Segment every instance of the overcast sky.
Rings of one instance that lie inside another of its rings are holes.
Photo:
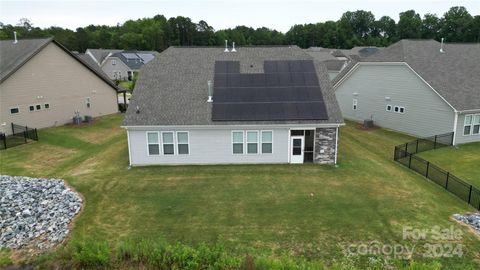
[[[138,1],[118,0],[82,0],[53,0],[48,1],[40,0],[0,0],[0,22],[7,24],[17,24],[20,18],[27,18],[37,27],[59,26],[72,29],[92,24],[97,25],[115,25],[130,19],[137,19],[162,14],[168,18],[181,15],[189,17],[195,22],[204,20],[216,29],[232,28],[238,25],[244,25],[256,28],[263,26],[285,32],[294,24],[313,23],[339,19],[344,12],[362,9],[373,12],[377,19],[384,15],[387,15],[398,21],[398,13],[410,9],[414,9],[422,15],[426,13],[433,13],[441,17],[451,6],[465,6],[472,15],[480,15],[480,0],[345,0],[301,0],[297,1],[289,0],[238,0],[234,1],[208,0],[189,1],[183,0],[142,0]]]

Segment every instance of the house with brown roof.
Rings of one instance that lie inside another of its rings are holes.
[[[35,128],[43,128],[70,123],[75,115],[96,117],[111,114],[118,112],[117,95],[121,90],[107,77],[91,67],[55,40],[49,38],[46,39],[4,40],[0,41],[1,64],[0,69],[0,132],[11,134],[11,124],[15,124]]]
[[[445,133],[454,132],[453,144],[459,144],[480,141],[480,44],[445,44],[432,40],[402,40],[370,56],[352,62],[332,81],[338,101],[344,117],[356,121],[373,120],[376,125],[402,132],[419,137],[427,137]]]

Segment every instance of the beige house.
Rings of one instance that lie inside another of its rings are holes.
[[[88,115],[94,117],[111,114],[118,112],[117,95],[121,90],[114,85],[107,77],[91,67],[53,39],[28,39],[15,41],[9,40],[0,41],[0,132],[11,134],[11,123],[34,128],[42,128],[71,123],[76,111],[83,117]]]

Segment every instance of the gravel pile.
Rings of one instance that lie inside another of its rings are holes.
[[[80,210],[82,206],[82,200],[80,196],[65,185],[64,181],[59,179],[41,179],[17,176],[10,176],[0,175],[0,247],[6,247],[17,249],[25,247],[36,248],[42,250],[48,249],[61,242],[66,237],[69,232],[68,226],[72,219]]]
[[[476,213],[472,214],[462,215],[458,214],[454,214],[453,217],[455,219],[469,225],[479,233],[480,233],[480,213]]]

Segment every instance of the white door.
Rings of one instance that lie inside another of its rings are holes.
[[[304,161],[304,137],[302,136],[292,136],[291,139],[291,158],[290,162],[293,163],[303,163]]]

